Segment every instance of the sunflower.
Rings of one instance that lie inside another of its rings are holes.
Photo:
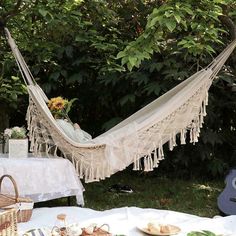
[[[63,98],[59,96],[60,97],[56,97],[49,100],[48,105],[49,108],[51,112],[55,118],[64,118],[66,116],[66,112],[65,111],[69,102],[68,100]]]
[[[76,98],[75,98],[69,101],[69,100],[62,98],[64,97],[58,96],[60,97],[56,97],[52,98],[49,100],[47,105],[51,112],[55,119],[56,118],[58,119],[63,118],[67,118],[69,112],[73,102],[78,99]]]
[[[68,104],[68,100],[64,99],[63,98],[59,96],[60,97],[53,98],[49,100],[48,105],[49,109],[52,111],[63,111],[61,110],[65,109],[66,105]]]

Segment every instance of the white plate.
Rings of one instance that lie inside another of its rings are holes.
[[[171,232],[167,233],[160,233],[162,232],[156,233],[149,231],[147,227],[143,226],[137,226],[138,229],[143,232],[150,235],[163,236],[173,235],[177,234],[182,230],[178,227],[173,225],[169,225],[171,228],[172,229]]]

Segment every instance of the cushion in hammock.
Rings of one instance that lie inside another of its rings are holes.
[[[67,121],[63,119],[56,119],[56,121],[59,126],[64,132],[68,137],[77,142],[84,143],[85,143],[91,140],[92,139],[91,135],[79,128],[80,129],[75,129],[73,125]]]

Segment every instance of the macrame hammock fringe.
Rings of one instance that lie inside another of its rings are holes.
[[[200,131],[206,115],[206,107],[208,103],[208,92],[213,80],[228,58],[236,46],[236,40],[229,44],[207,67],[196,73],[160,97],[103,134],[95,138],[90,142],[84,144],[78,143],[67,137],[57,124],[47,106],[48,98],[39,86],[35,81],[28,67],[9,32],[5,27],[6,36],[29,93],[29,104],[26,117],[28,124],[30,143],[30,150],[37,156],[46,154],[49,157],[56,157],[59,155],[72,161],[80,177],[85,179],[85,182],[89,182],[98,181],[110,176],[115,173],[124,169],[128,166],[133,163],[133,169],[138,170],[151,171],[158,166],[160,161],[164,158],[163,145],[168,142],[170,151],[177,145],[177,137],[179,137],[181,144],[185,144],[187,138],[192,144],[198,142]]]

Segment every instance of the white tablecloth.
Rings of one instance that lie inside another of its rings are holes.
[[[34,209],[32,217],[30,221],[26,223],[20,223],[18,228],[21,236],[26,231],[34,228],[45,227],[52,228],[56,221],[56,216],[61,213],[65,213],[67,216],[67,223],[78,223],[82,226],[87,226],[91,223],[97,223],[99,226],[107,222],[110,226],[110,231],[114,234],[122,234],[132,236],[137,236],[146,235],[136,228],[144,222],[149,222],[154,220],[166,224],[172,224],[181,228],[181,232],[177,235],[182,236],[186,236],[188,232],[195,230],[197,231],[202,230],[209,230],[215,232],[216,234],[231,235],[236,235],[236,216],[220,217],[212,219],[210,218],[205,218],[178,212],[164,210],[150,209],[144,209],[133,207],[127,207],[103,211],[97,211],[85,208],[73,207],[59,207],[55,208],[42,208]]]
[[[7,174],[11,175],[17,183],[18,190],[20,196],[25,197],[30,197],[35,202],[40,202],[58,198],[63,197],[72,196],[76,196],[77,204],[84,205],[83,193],[84,189],[79,179],[76,174],[74,167],[70,161],[66,159],[56,158],[35,158],[31,157],[25,158],[6,158],[2,157],[4,158],[0,158],[0,176]],[[13,185],[7,178],[3,180],[2,191],[4,193],[13,193]]]

